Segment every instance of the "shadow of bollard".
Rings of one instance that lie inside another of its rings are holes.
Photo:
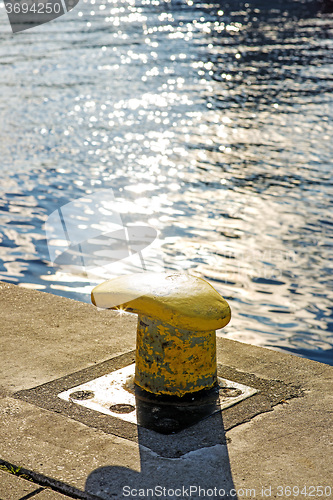
[[[175,434],[163,435],[137,425],[139,451],[140,455],[140,472],[124,467],[108,466],[99,468],[92,472],[87,479],[85,488],[86,492],[106,500],[127,498],[172,499],[211,499],[238,498],[233,483],[222,416],[219,412],[193,426]]]

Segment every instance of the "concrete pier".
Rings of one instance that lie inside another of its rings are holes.
[[[0,282],[1,323],[0,450],[0,500],[18,500],[32,498],[38,500],[59,500],[69,498],[95,499],[174,498],[184,499],[211,498],[333,498],[332,454],[332,395],[333,367],[297,357],[224,339],[217,340],[217,361],[221,376],[257,388],[257,394],[179,433],[165,436],[97,412],[83,410],[73,403],[62,402],[57,395],[61,391],[102,375],[132,362],[135,348],[136,317],[114,311],[98,311],[94,306]]]

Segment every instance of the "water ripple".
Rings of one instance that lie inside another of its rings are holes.
[[[332,364],[333,325],[332,296],[333,205],[332,170],[332,14],[327,1],[274,2],[274,8],[259,0],[244,2],[231,1],[228,5],[151,0],[137,1],[82,0],[73,12],[48,24],[10,37],[2,5],[0,12],[0,64],[1,159],[0,182],[0,279],[88,302],[91,285],[84,275],[65,274],[51,265],[44,228],[48,215],[65,203],[100,189],[112,188],[122,206],[124,219],[140,207],[140,221],[156,226],[161,234],[163,256],[168,269],[184,269],[210,280],[231,303],[234,321],[221,333],[233,339],[284,350]]]

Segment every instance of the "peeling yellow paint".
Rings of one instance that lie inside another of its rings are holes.
[[[158,321],[145,317],[139,317],[137,335],[136,366],[135,383],[144,389],[155,394],[161,394],[182,396],[189,393],[211,388],[216,382],[216,338],[215,331],[207,332],[193,332],[175,328],[171,325],[162,324]]]

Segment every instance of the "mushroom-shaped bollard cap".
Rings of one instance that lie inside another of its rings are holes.
[[[174,327],[199,332],[211,331],[222,328],[230,321],[231,313],[229,305],[217,291],[206,280],[183,273],[140,273],[138,274],[127,275],[107,281],[97,286],[92,290],[91,297],[92,303],[98,307],[113,309],[120,309],[157,319],[162,323],[166,323]]]
[[[142,389],[156,395],[163,395],[180,397],[214,387],[217,383],[216,340],[215,330],[222,328],[229,322],[231,315],[229,305],[213,287],[203,279],[182,273],[139,273],[125,276],[106,281],[93,289],[91,295],[93,304],[102,308],[119,309],[138,314],[135,378],[135,384]]]

